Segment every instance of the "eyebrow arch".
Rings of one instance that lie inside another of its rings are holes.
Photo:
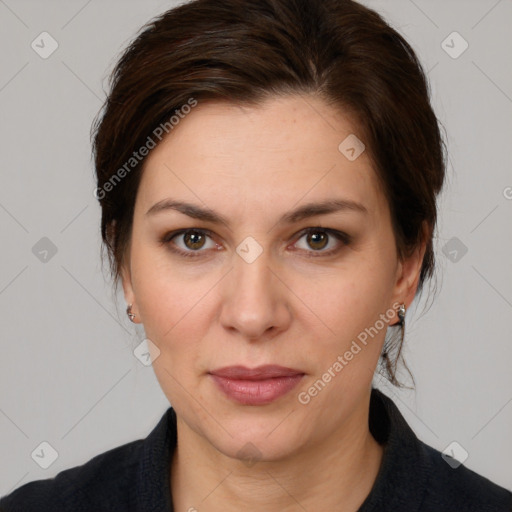
[[[290,224],[310,217],[328,214],[340,211],[353,212],[368,214],[367,208],[362,204],[351,200],[343,199],[333,199],[320,202],[314,202],[303,205],[298,208],[283,215],[278,223],[285,223]],[[229,221],[222,215],[208,208],[204,208],[193,204],[168,198],[160,201],[153,205],[146,213],[146,215],[154,215],[161,212],[169,210],[176,210],[190,217],[207,222],[229,226]]]

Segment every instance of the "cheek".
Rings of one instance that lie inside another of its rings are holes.
[[[336,267],[324,268],[320,265],[295,268],[291,265],[282,268],[282,279],[289,287],[282,290],[281,300],[288,301],[293,320],[298,326],[289,326],[292,330],[296,328],[304,332],[304,340],[320,338],[318,343],[309,343],[302,347],[306,353],[317,360],[326,358],[330,354],[341,351],[375,322],[389,307],[388,301],[391,290],[392,251],[373,240],[349,254]],[[132,276],[135,294],[147,337],[155,342],[163,350],[192,357],[198,340],[205,339],[218,311],[222,310],[223,286],[229,286],[230,275],[223,276],[224,271],[217,266],[189,263],[177,263],[166,250],[144,239],[141,233],[133,239],[141,241],[131,248]]]
[[[388,267],[378,258],[364,261],[362,257],[358,264],[348,266],[333,274],[322,286],[322,290],[315,294],[310,293],[308,299],[315,307],[321,317],[332,331],[345,339],[355,336],[362,330],[375,322],[379,315],[388,309],[392,290],[391,274]]]
[[[137,296],[137,301],[147,336],[167,350],[180,351],[192,348],[194,341],[203,338],[203,327],[207,313],[208,301],[204,297],[206,288],[197,281],[191,282],[184,280],[172,279],[160,274],[156,279],[149,278],[140,284],[139,292]]]
[[[392,291],[389,266],[383,259],[376,258],[364,261],[361,256],[360,264],[351,267],[332,276],[322,293],[310,294],[305,301],[312,305],[311,309],[316,312],[322,321],[318,323],[319,341],[306,349],[308,360],[316,361],[316,378],[324,376],[326,381],[330,379],[330,375],[324,375],[328,371],[340,378],[331,378],[332,382],[329,386],[333,392],[349,389],[351,385],[371,380],[381,352],[388,326],[394,321],[394,312],[390,303]]]
[[[164,249],[148,243],[141,243],[132,248],[131,258],[132,276],[132,281],[138,308],[148,337],[150,333],[159,343],[168,339],[170,342],[185,325],[190,329],[190,318],[198,313],[204,306],[201,299],[207,290],[208,278],[195,272],[183,271],[183,267],[174,263]]]

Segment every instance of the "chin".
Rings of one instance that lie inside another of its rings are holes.
[[[262,434],[260,438],[251,438],[246,436],[229,441],[226,446],[215,446],[220,452],[229,457],[238,460],[248,467],[251,467],[258,463],[282,461],[295,453],[298,448],[288,436],[286,439],[277,439],[271,442],[266,436],[266,434]]]
[[[227,456],[244,462],[249,467],[258,462],[270,462],[282,460],[292,455],[299,450],[303,442],[299,433],[289,426],[279,423],[286,414],[277,421],[255,421],[248,418],[246,421],[237,421],[236,423],[226,422],[224,424],[226,431],[219,429],[214,432],[204,432],[205,437],[215,449]],[[227,432],[233,435],[232,438]]]

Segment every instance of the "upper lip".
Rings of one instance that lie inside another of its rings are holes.
[[[236,365],[238,366],[229,366],[210,371],[209,373],[220,377],[241,380],[261,380],[280,377],[288,377],[305,374],[302,371],[277,365],[265,365],[253,368],[248,368],[244,366]]]

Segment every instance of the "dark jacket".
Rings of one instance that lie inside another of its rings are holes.
[[[98,455],[82,465],[62,471],[54,478],[28,482],[0,500],[0,512],[104,512],[108,511],[131,512],[173,512],[170,488],[170,462],[176,443],[176,414],[170,406],[147,438],[128,443]],[[419,440],[408,425],[392,400],[377,389],[373,389],[370,404],[370,430],[377,441],[385,446],[384,458],[374,486],[358,512],[512,512],[512,493],[461,465],[449,464],[438,451]]]

